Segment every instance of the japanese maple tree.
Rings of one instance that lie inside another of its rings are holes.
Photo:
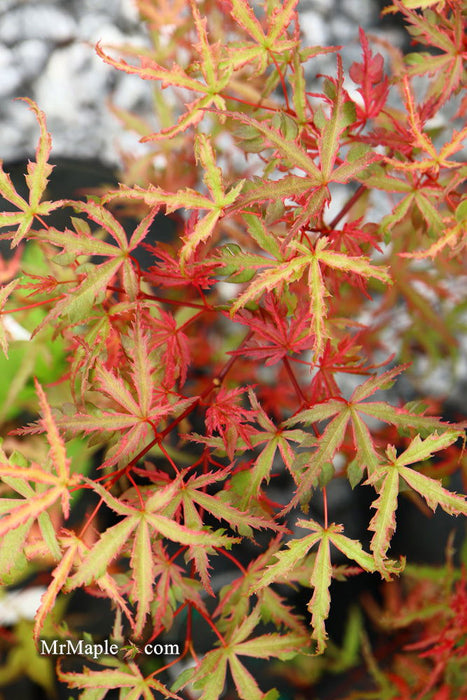
[[[408,495],[423,508],[466,516],[467,500],[452,490],[447,475],[466,467],[462,424],[440,419],[419,402],[395,405],[390,386],[409,369],[415,351],[433,362],[454,350],[466,302],[456,294],[455,279],[464,279],[467,208],[463,195],[466,167],[460,155],[466,130],[459,122],[465,106],[465,10],[459,2],[394,1],[388,12],[401,12],[418,51],[405,56],[360,32],[361,59],[345,70],[338,47],[303,47],[296,0],[182,0],[178,2],[136,1],[152,41],[150,48],[95,46],[100,59],[154,88],[155,126],[114,107],[114,112],[148,144],[143,158],[125,154],[120,188],[95,191],[86,200],[46,201],[51,139],[41,107],[25,98],[40,127],[36,157],[27,167],[28,200],[19,195],[7,171],[0,167],[0,195],[10,203],[0,216],[1,238],[35,251],[36,267],[24,262],[1,281],[1,321],[11,314],[27,323],[28,314],[39,307],[44,312],[31,329],[37,339],[51,328],[67,352],[67,372],[47,387],[36,380],[38,420],[14,426],[0,453],[0,557],[2,585],[18,584],[29,571],[42,571],[49,580],[31,632],[37,645],[45,634],[77,639],[80,632],[57,615],[78,588],[110,601],[114,622],[110,635],[127,653],[102,657],[77,672],[58,660],[57,676],[85,700],[103,699],[110,689],[120,689],[120,698],[222,698],[227,680],[243,700],[279,697],[275,689],[262,689],[247,659],[288,659],[326,654],[332,579],[374,573],[389,585],[404,573],[405,559],[390,553],[401,498]],[[426,680],[426,693],[446,686],[445,668],[460,660],[466,622],[450,622],[448,613],[438,634],[427,629],[409,651],[439,660]],[[329,508],[327,488],[337,479],[374,492],[366,523],[371,539],[351,537]],[[169,639],[176,628],[183,642],[180,656],[153,665],[142,652],[145,643]],[[147,241],[160,211],[175,218],[178,227],[171,243]],[[304,68],[325,53],[333,55],[334,73],[320,76],[312,92]],[[286,592],[299,585],[308,590],[308,618],[295,610]],[[458,114],[435,130],[430,122],[450,100],[459,102]],[[465,597],[465,575],[446,594],[447,605],[456,612]],[[399,673],[380,681],[380,693],[407,692]],[[76,440],[96,461],[95,470],[80,469]],[[61,230],[47,222],[55,210],[75,211]],[[196,625],[213,635],[212,649],[202,652]],[[0,324],[2,351],[14,353],[16,342]],[[220,589],[218,571],[224,561],[234,568],[229,582]],[[311,495],[321,493],[324,517],[310,510]],[[144,247],[152,262],[143,269],[134,253]],[[347,200],[335,208],[342,185],[347,185]],[[427,76],[427,93],[420,95],[417,80]],[[130,232],[123,226],[129,215],[139,219]],[[389,325],[393,334],[389,346],[384,331]],[[403,311],[407,323],[394,323]]]

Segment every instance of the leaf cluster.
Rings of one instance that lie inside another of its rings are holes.
[[[444,281],[465,275],[465,166],[459,156],[465,131],[448,121],[439,135],[430,122],[449,99],[465,100],[461,37],[464,13],[452,3],[395,3],[418,42],[437,48],[438,53],[382,56],[360,30],[362,57],[348,71],[357,91],[350,91],[336,47],[301,46],[297,0],[266,0],[257,7],[246,0],[159,2],[137,0],[153,41],[149,49],[95,49],[103,62],[145,80],[153,90],[158,130],[116,108],[116,113],[141,135],[149,150],[142,159],[127,154],[124,184],[81,201],[43,201],[50,172],[51,139],[42,110],[28,99],[40,129],[36,158],[27,169],[28,200],[18,194],[9,176],[0,168],[0,195],[16,210],[0,213],[1,238],[34,247],[42,256],[41,268],[31,271],[25,261],[18,280],[7,281],[0,291],[0,321],[23,310],[41,309],[30,342],[58,343],[69,364],[60,377],[60,395],[36,382],[39,417],[32,424],[15,426],[19,441],[6,441],[0,456],[0,568],[3,586],[20,581],[28,568],[44,570],[49,580],[33,625],[36,643],[60,603],[79,589],[111,601],[115,623],[111,634],[136,646],[182,629],[183,657],[151,668],[140,657],[103,660],[79,674],[59,666],[58,677],[88,700],[103,698],[108,689],[119,688],[121,698],[180,697],[192,686],[203,700],[220,699],[229,673],[240,699],[277,698],[274,690],[263,692],[245,659],[279,659],[326,654],[331,580],[367,572],[389,581],[400,575],[406,563],[390,554],[399,503],[407,495],[428,509],[466,516],[467,499],[451,490],[447,468],[434,468],[440,453],[451,451],[454,465],[462,464],[464,424],[451,424],[414,405],[396,405],[389,390],[399,374],[410,372],[404,361],[413,348],[434,362],[454,349],[465,305]],[[350,536],[328,502],[328,483],[346,479],[352,488],[371,487],[373,496],[367,524],[372,542]],[[334,75],[320,76],[320,92],[308,91],[304,66],[321,53],[336,53]],[[171,243],[146,243],[159,211],[176,218],[179,228]],[[70,456],[77,439],[97,456],[97,472],[76,468]],[[299,584],[309,589],[309,623],[293,610],[286,594]],[[47,223],[52,211],[71,208],[74,214],[61,230]],[[164,672],[186,658],[190,663],[171,687]],[[202,653],[195,620],[213,636],[212,648]],[[416,98],[415,80],[426,73],[431,84],[424,98]],[[448,621],[431,650],[444,648],[452,636]],[[339,186],[348,185],[348,200],[331,215]],[[309,512],[311,495],[321,493],[324,514]],[[145,246],[153,262],[143,270],[134,253]],[[219,572],[226,561],[233,567],[228,584],[221,589]],[[137,212],[138,222],[129,233],[124,227],[125,214]],[[460,633],[456,626],[449,654],[459,655]],[[10,332],[2,326],[0,341],[6,353]],[[376,201],[387,201],[389,213],[379,215]],[[15,408],[17,388],[4,398]],[[391,342],[384,340],[386,327],[395,327]],[[404,312],[408,323],[395,326],[395,318]]]

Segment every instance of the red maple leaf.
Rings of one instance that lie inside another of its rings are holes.
[[[236,446],[239,438],[243,439],[250,448],[250,437],[256,430],[246,422],[254,419],[255,411],[248,410],[239,405],[239,398],[248,388],[239,387],[235,389],[227,389],[222,386],[215,395],[214,400],[206,411],[206,423],[207,435],[211,436],[217,431],[222,439],[229,459],[233,459]]]
[[[358,89],[363,101],[363,107],[356,103],[357,116],[359,123],[365,123],[368,119],[376,117],[381,111],[385,105],[388,96],[389,86],[387,76],[384,76],[384,60],[381,54],[373,55],[364,31],[360,27],[359,31],[361,46],[362,46],[363,58],[361,63],[354,62],[350,68],[349,73],[352,80],[360,86]]]
[[[190,350],[187,336],[181,329],[177,327],[177,322],[172,314],[159,309],[158,311],[160,318],[148,317],[151,329],[151,349],[155,349],[160,347],[164,347],[162,358],[165,368],[165,381],[168,386],[172,386],[178,377],[182,387],[186,379],[187,368],[190,362]]]
[[[236,320],[250,328],[254,333],[253,338],[247,346],[235,351],[232,351],[228,354],[246,356],[257,359],[265,359],[265,365],[272,365],[280,361],[289,354],[298,353],[313,347],[315,340],[313,335],[310,331],[310,316],[306,308],[306,300],[300,300],[294,316],[288,318],[285,304],[281,304],[270,292],[266,298],[264,307],[255,313],[245,310],[240,311],[236,316]]]
[[[155,264],[151,266],[145,276],[148,282],[156,286],[167,287],[177,287],[191,285],[199,289],[208,289],[214,285],[217,280],[213,277],[213,273],[216,268],[220,266],[220,262],[201,262],[203,256],[200,250],[196,250],[181,270],[179,254],[168,248],[166,249],[159,243],[157,247],[148,244],[144,244],[145,248],[152,253],[159,259]]]

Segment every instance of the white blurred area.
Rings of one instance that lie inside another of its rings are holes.
[[[0,602],[0,626],[12,626],[22,619],[27,620],[33,620],[40,603],[42,595],[47,591],[46,587],[40,586],[34,586],[29,588],[1,593]]]

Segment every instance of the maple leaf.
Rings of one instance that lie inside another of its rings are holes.
[[[391,157],[386,157],[386,162],[396,169],[408,171],[424,172],[429,171],[438,172],[440,168],[456,169],[461,168],[463,163],[448,158],[462,149],[464,141],[467,135],[467,126],[458,132],[454,131],[451,140],[442,146],[438,152],[429,136],[423,130],[423,123],[416,107],[408,76],[404,75],[402,79],[402,85],[405,105],[407,110],[408,120],[410,128],[410,141],[413,148],[417,148],[427,153],[428,157],[412,162],[404,162]]]
[[[233,68],[230,63],[220,59],[220,44],[210,45],[206,27],[206,19],[201,17],[199,10],[194,2],[190,2],[190,6],[193,16],[194,23],[199,39],[199,43],[193,43],[193,48],[200,57],[200,61],[194,63],[185,69],[175,63],[170,70],[147,57],[140,57],[140,66],[133,66],[122,59],[116,60],[104,52],[99,43],[95,46],[97,54],[108,64],[120,70],[131,74],[135,74],[146,80],[156,80],[161,82],[163,90],[169,85],[173,87],[188,90],[203,95],[186,105],[186,110],[180,117],[175,125],[161,130],[159,133],[143,137],[142,141],[156,141],[162,139],[171,138],[185,131],[188,127],[197,125],[203,117],[206,109],[212,105],[223,111],[225,107],[225,101],[222,94],[229,82]],[[200,74],[198,79],[192,76],[190,68],[196,68]]]
[[[375,235],[362,226],[362,217],[353,221],[345,222],[341,230],[334,229],[326,232],[333,248],[337,248],[354,256],[362,255],[364,252],[364,246],[370,245],[372,249],[382,252],[377,239]]]
[[[296,16],[296,6],[299,0],[286,0],[277,12],[268,14],[266,18],[267,26],[267,33],[265,33],[260,21],[255,15],[251,6],[246,0],[231,0],[231,15],[234,19],[245,31],[253,41],[239,42],[232,46],[228,46],[229,62],[235,70],[247,63],[256,63],[256,72],[260,74],[264,73],[267,67],[272,61],[271,56],[278,57],[282,54],[287,53],[297,46],[297,38],[287,38],[287,28]],[[328,52],[320,47],[315,47],[316,54]]]
[[[171,501],[171,510],[182,504],[185,516],[185,523],[190,527],[202,525],[202,519],[193,509],[195,505],[202,510],[210,512],[216,519],[228,522],[230,526],[245,536],[252,537],[253,533],[252,528],[261,529],[261,528],[282,529],[271,520],[256,516],[248,511],[244,512],[230,505],[227,501],[206,492],[206,486],[224,480],[227,474],[230,474],[230,468],[214,473],[209,472],[200,476],[194,475],[180,485],[180,491]]]
[[[444,192],[439,186],[433,187],[428,184],[420,190],[419,175],[408,169],[403,179],[390,176],[377,170],[364,178],[366,186],[389,192],[400,193],[402,197],[391,213],[381,218],[380,229],[385,237],[386,243],[389,239],[389,232],[400,222],[409,216],[416,207],[432,232],[437,236],[444,231],[443,218],[439,212],[444,200]],[[404,142],[404,148],[410,141],[411,137],[408,133]],[[401,165],[407,161],[396,161]]]
[[[246,390],[241,387],[234,389],[227,389],[224,385],[214,394],[214,399],[206,411],[205,423],[206,421],[207,436],[212,436],[214,432],[218,432],[222,439],[229,459],[233,459],[234,454],[238,440],[242,438],[248,446],[250,443],[250,437],[255,430],[246,421],[253,419],[254,413],[238,405],[239,396]]]
[[[327,340],[322,354],[315,366],[316,371],[311,381],[308,396],[311,405],[321,402],[334,396],[339,396],[340,390],[335,377],[336,373],[362,374],[367,374],[370,368],[365,366],[364,362],[359,361],[358,352],[360,340],[360,333],[354,335],[343,339],[334,346],[330,340]]]
[[[337,56],[337,79],[327,76],[324,83],[324,95],[330,107],[330,113],[327,118],[321,108],[316,111],[314,117],[314,122],[319,131],[317,142],[323,183],[327,185],[329,181],[345,182],[359,172],[358,167],[362,170],[362,166],[351,163],[341,165],[333,172],[333,167],[336,161],[340,148],[340,138],[344,131],[355,122],[356,116],[355,104],[351,101],[344,87],[344,77],[341,59]],[[369,162],[365,157],[365,165]],[[356,159],[358,164],[360,159]]]
[[[277,450],[295,480],[296,476],[292,467],[295,457],[295,453],[289,443],[298,443],[302,444],[310,442],[310,437],[303,430],[286,430],[283,424],[277,427],[263,409],[252,390],[250,388],[249,393],[250,402],[255,412],[255,419],[263,430],[254,434],[250,438],[252,445],[256,446],[262,443],[266,443],[248,472],[247,482],[244,486],[243,494],[240,502],[242,507],[248,507],[252,499],[259,496],[263,480],[269,482],[270,475]]]
[[[397,499],[400,487],[400,480],[405,481],[407,485],[419,493],[433,511],[439,506],[449,514],[467,514],[467,501],[464,496],[458,495],[443,488],[438,480],[426,476],[407,466],[430,458],[434,453],[447,447],[464,435],[463,431],[452,430],[439,434],[435,432],[423,440],[418,434],[412,440],[406,450],[397,456],[394,446],[388,446],[386,453],[388,460],[386,464],[378,466],[365,483],[374,485],[379,494],[372,506],[376,511],[369,525],[369,529],[375,533],[372,540],[371,545],[378,567],[384,567],[383,561],[396,525],[395,513],[397,506]]]
[[[67,683],[70,688],[77,688],[82,690],[81,697],[85,700],[102,700],[110,689],[120,690],[120,696],[132,700],[144,699],[142,700],[154,700],[154,691],[161,693],[163,697],[178,700],[182,700],[182,698],[168,690],[165,685],[156,679],[152,673],[145,678],[136,663],[131,661],[124,662],[114,658],[107,657],[99,664],[108,667],[103,670],[91,670],[86,667],[82,673],[64,671],[59,663],[57,670],[58,679]]]
[[[246,125],[238,136],[258,139],[258,145],[255,150],[273,149],[276,158],[282,160],[283,169],[289,170],[291,164],[305,173],[305,177],[290,175],[276,181],[267,181],[259,185],[239,199],[238,206],[244,206],[254,201],[291,198],[296,200],[300,195],[306,202],[296,214],[297,218],[294,230],[302,226],[321,210],[330,196],[327,185],[331,182],[345,183],[358,176],[371,163],[380,158],[365,148],[350,150],[345,161],[341,163],[339,156],[341,149],[341,137],[356,120],[356,110],[355,105],[344,88],[344,76],[340,57],[337,57],[337,79],[327,76],[324,83],[324,94],[322,98],[329,107],[327,115],[321,105],[314,113],[313,120],[316,137],[316,146],[320,161],[319,167],[310,156],[306,145],[298,139],[300,134],[296,121],[288,114],[281,113],[269,124],[239,113],[225,111],[224,114]]]
[[[139,187],[132,188],[121,186],[118,192],[111,193],[105,197],[104,201],[123,198],[143,200],[152,208],[157,209],[164,205],[168,214],[181,208],[187,208],[193,211],[207,210],[207,214],[197,220],[192,230],[188,230],[180,254],[180,269],[183,275],[185,266],[191,259],[199,244],[208,240],[213,234],[217,223],[224,214],[226,209],[237,199],[243,187],[244,180],[240,180],[227,191],[225,191],[221,169],[216,164],[215,155],[212,143],[212,137],[201,133],[196,135],[195,146],[196,157],[202,166],[204,174],[203,179],[211,197],[201,194],[190,188],[186,188],[175,193],[166,192],[160,188],[151,185],[146,189]]]
[[[89,319],[82,336],[75,336],[71,339],[70,346],[71,359],[70,374],[71,391],[77,410],[85,410],[87,394],[89,390],[93,372],[97,359],[102,363],[105,369],[110,369],[120,364],[124,356],[121,340],[122,332],[118,315],[114,315],[110,312],[102,317],[97,315],[93,318]]]
[[[29,201],[25,200],[16,190],[9,175],[4,172],[2,163],[0,160],[0,195],[17,207],[20,212],[6,212],[0,213],[0,226],[11,227],[19,225],[14,233],[2,234],[2,238],[12,238],[11,246],[16,246],[24,237],[28,235],[35,218],[45,216],[65,204],[62,200],[54,202],[49,201],[41,202],[42,197],[47,185],[48,179],[53,167],[48,161],[51,149],[51,138],[47,130],[45,115],[30,98],[18,98],[25,101],[36,116],[40,129],[40,135],[36,152],[36,161],[28,163],[27,169],[28,173],[25,177],[29,192]]]
[[[438,106],[448,100],[451,95],[459,90],[465,77],[465,60],[467,56],[464,33],[465,27],[462,4],[453,3],[449,14],[433,9],[417,13],[417,8],[427,8],[438,3],[433,2],[414,2],[394,0],[394,6],[404,14],[408,30],[419,44],[427,44],[431,49],[436,48],[436,52],[419,52],[406,55],[405,60],[408,65],[407,72],[409,76],[434,75],[434,79],[430,81],[426,97],[427,101],[434,99]]]
[[[360,42],[362,47],[363,59],[361,63],[354,62],[349,70],[349,74],[352,80],[360,86],[358,89],[363,101],[363,107],[356,103],[357,118],[360,122],[365,123],[368,119],[376,117],[381,111],[385,105],[389,91],[389,85],[387,76],[384,76],[384,60],[381,54],[373,55],[368,43],[366,35],[361,26],[359,30]]]
[[[58,564],[52,572],[52,580],[42,597],[39,607],[36,613],[33,634],[35,641],[38,641],[48,613],[53,610],[58,594],[65,589],[70,590],[69,577],[73,568],[78,569],[86,554],[89,549],[84,542],[73,533],[65,530],[59,540],[62,553]],[[99,587],[109,598],[115,602],[126,615],[133,629],[135,628],[132,615],[126,602],[121,595],[112,577],[106,572],[96,582]]]
[[[419,431],[432,431],[452,428],[448,434],[458,436],[456,428],[433,417],[415,414],[405,409],[397,408],[383,402],[365,400],[378,390],[389,388],[397,375],[403,370],[405,366],[398,366],[378,376],[371,377],[355,389],[349,400],[333,398],[298,413],[283,424],[288,427],[300,423],[310,424],[325,420],[329,421],[318,441],[314,451],[305,455],[301,466],[303,470],[296,493],[288,508],[309,497],[309,492],[316,484],[326,466],[332,464],[333,458],[343,443],[349,423],[352,428],[353,441],[356,452],[356,459],[349,465],[347,475],[353,487],[361,480],[365,470],[372,479],[372,474],[378,471],[381,459],[376,450],[368,426],[360,414],[373,417],[401,428],[412,428]]]
[[[20,498],[0,498],[0,534],[3,552],[13,554],[7,558],[2,569],[2,576],[7,575],[20,561],[17,556],[17,552],[23,552],[28,535],[36,522],[47,551],[56,559],[60,559],[60,545],[48,511],[60,501],[63,517],[68,518],[70,510],[70,490],[80,482],[80,476],[70,472],[70,461],[67,456],[64,442],[58,431],[57,426],[43,390],[36,379],[35,384],[42,415],[41,422],[46,432],[47,441],[50,447],[47,459],[42,465],[34,462],[28,465],[19,455],[13,454],[9,461],[0,447],[0,478],[7,487],[18,494]]]
[[[456,255],[465,246],[467,237],[467,205],[464,200],[458,206],[455,213],[455,221],[450,217],[443,218],[444,230],[444,234],[442,235],[424,251],[408,252],[402,252],[398,254],[402,257],[421,259],[430,257],[434,258],[447,247],[451,248],[450,256]]]
[[[254,333],[253,338],[240,350],[230,351],[229,354],[236,356],[246,356],[260,360],[264,359],[266,366],[275,364],[290,354],[299,353],[314,346],[314,338],[309,333],[310,322],[307,312],[303,313],[306,302],[301,299],[293,317],[288,319],[284,305],[270,293],[265,298],[264,308],[260,308],[260,315],[242,309],[236,316],[237,321],[249,327]]]
[[[273,289],[278,293],[286,286],[306,276],[310,299],[308,308],[311,320],[310,330],[315,340],[314,346],[316,357],[320,357],[327,334],[325,323],[327,312],[325,299],[329,294],[323,279],[322,266],[341,271],[350,275],[357,275],[365,278],[372,277],[390,285],[391,280],[385,269],[371,264],[365,256],[355,257],[327,249],[329,244],[328,238],[324,236],[318,239],[314,248],[293,240],[289,245],[290,256],[286,260],[264,261],[263,267],[270,267],[257,275],[244,292],[235,300],[230,309],[231,316],[251,301],[255,300],[265,293]],[[240,257],[239,264],[241,267],[243,261]]]
[[[420,641],[406,646],[409,651],[421,651],[418,658],[433,660],[434,667],[428,678],[420,695],[429,693],[440,677],[441,673],[446,673],[448,665],[457,657],[465,662],[467,647],[467,642],[465,634],[467,629],[467,589],[464,570],[461,579],[457,582],[453,590],[435,590],[439,597],[444,596],[444,603],[436,613],[436,631],[432,635],[429,629]],[[444,618],[441,631],[440,619]],[[420,613],[424,612],[423,607]]]
[[[290,659],[307,647],[308,640],[305,634],[297,632],[282,634],[275,633],[262,635],[249,639],[253,631],[260,621],[261,616],[260,605],[257,605],[249,615],[237,626],[233,627],[225,641],[225,645],[206,654],[196,667],[188,669],[181,674],[172,688],[175,692],[189,683],[193,683],[195,689],[203,690],[199,700],[213,700],[222,694],[226,673],[229,666],[239,697],[243,700],[261,700],[266,697],[262,692],[251,674],[241,662],[238,657],[243,656],[266,659],[277,658],[284,660]]]
[[[130,565],[132,572],[132,580],[131,595],[137,606],[135,625],[135,633],[141,636],[154,594],[154,583],[155,575],[151,544],[153,536],[160,535],[169,540],[188,546],[195,546],[209,551],[214,547],[228,547],[240,539],[225,536],[222,530],[211,532],[206,529],[194,530],[178,523],[173,518],[160,514],[173,500],[180,486],[179,477],[163,489],[150,488],[148,497],[133,506],[130,502],[117,499],[98,483],[85,479],[111,509],[123,518],[117,524],[107,529],[101,536],[98,542],[91,548],[70,581],[72,588],[87,585],[101,578],[107,571],[112,561],[121,553],[130,557]]]
[[[261,609],[262,620],[266,623],[273,622],[278,630],[283,627],[307,635],[307,630],[302,619],[294,615],[288,606],[284,603],[284,599],[280,596],[270,587],[265,587],[257,590],[256,585],[262,576],[266,566],[272,562],[273,555],[279,550],[281,541],[279,534],[277,537],[273,538],[267,548],[255,559],[251,561],[245,573],[221,589],[219,596],[219,603],[213,614],[213,618],[222,613],[223,618],[227,620],[229,626],[239,624],[248,616],[250,609],[251,590],[255,590]],[[306,586],[308,581],[300,577],[300,567],[296,567],[294,574],[280,580],[280,584],[287,583],[291,585],[297,581]]]
[[[224,115],[242,123],[242,127],[236,131],[239,138],[247,139],[247,143],[255,143],[254,151],[262,151],[273,148],[274,158],[280,170],[300,169],[305,175],[288,174],[278,180],[264,179],[246,183],[243,192],[232,207],[233,211],[243,211],[245,207],[264,202],[268,200],[295,202],[294,213],[295,220],[290,234],[305,226],[322,212],[326,202],[330,200],[329,182],[346,183],[361,176],[369,164],[381,160],[382,157],[368,151],[366,146],[350,149],[344,162],[339,159],[341,135],[356,121],[355,106],[343,88],[343,72],[340,64],[339,80],[327,78],[325,88],[330,108],[329,116],[320,108],[315,114],[318,150],[321,162],[318,166],[310,155],[304,141],[300,141],[298,125],[290,115],[280,113],[277,121],[270,124],[241,113],[224,111]]]
[[[179,605],[187,602],[192,603],[197,610],[209,615],[202,597],[202,584],[186,574],[182,567],[175,563],[173,556],[169,556],[161,541],[155,541],[152,546],[154,567],[153,568],[155,580],[154,597],[151,607],[151,621],[155,631],[162,625],[167,630],[171,629],[175,611]],[[208,579],[208,588],[204,587],[208,592],[211,587]],[[193,553],[196,548],[192,548]]]
[[[163,348],[161,360],[165,366],[165,381],[168,386],[172,386],[178,376],[181,388],[185,382],[191,356],[188,339],[186,335],[177,325],[177,320],[173,315],[160,309],[158,311],[159,318],[151,317],[148,320],[150,330],[151,344],[151,349]]]
[[[144,276],[147,281],[153,285],[167,287],[185,287],[192,285],[199,289],[208,289],[214,285],[217,281],[212,275],[221,263],[213,261],[205,261],[204,256],[200,254],[200,248],[194,251],[191,257],[181,269],[179,255],[162,247],[163,244],[158,243],[157,247],[147,244],[143,244],[146,249],[152,253],[159,259],[154,265],[150,266]]]
[[[150,434],[154,434],[157,425],[168,416],[192,403],[194,399],[181,400],[170,403],[167,396],[155,381],[162,368],[156,356],[150,352],[149,341],[149,334],[143,330],[141,322],[137,321],[130,330],[127,338],[131,342],[132,354],[129,358],[130,374],[126,382],[119,372],[107,369],[101,361],[97,360],[95,364],[95,377],[102,393],[116,406],[117,410],[107,411],[101,410],[94,413],[77,412],[71,416],[64,416],[58,419],[58,424],[74,433],[79,432],[108,434],[114,443],[101,467],[105,468],[115,464],[126,457],[130,460],[137,453]]]
[[[194,475],[185,481],[184,476],[188,469],[181,476],[181,480],[178,489],[167,508],[163,511],[165,515],[171,516],[181,508],[183,512],[185,526],[193,530],[201,530],[203,526],[202,514],[207,511],[217,519],[225,521],[243,536],[253,537],[253,529],[267,528],[280,531],[282,527],[270,519],[255,515],[253,512],[240,510],[230,504],[225,492],[221,492],[220,495],[212,495],[206,492],[207,487],[224,480],[230,472],[229,468],[213,473],[209,472],[200,476]],[[189,546],[187,556],[194,561],[205,590],[214,596],[208,574],[209,564],[206,551],[198,546]]]
[[[98,256],[107,258],[106,261],[90,269],[86,268],[82,279],[77,269],[79,283],[68,290],[63,299],[56,304],[55,308],[47,317],[47,322],[63,313],[69,316],[73,322],[86,316],[92,306],[102,301],[107,292],[107,287],[118,272],[121,276],[123,287],[131,300],[135,299],[139,290],[139,282],[132,262],[130,258],[132,251],[136,249],[144,239],[156,213],[155,209],[140,221],[128,241],[124,228],[104,206],[91,201],[87,202],[69,202],[77,212],[85,213],[91,220],[95,222],[114,239],[115,244],[97,239],[85,221],[75,218],[73,222],[77,230],[76,234],[70,230],[61,231],[51,228],[35,234],[36,238],[49,242],[64,250],[55,258],[58,263],[67,264],[70,260],[82,256]]]
[[[302,538],[297,538],[287,543],[288,549],[280,551],[274,555],[277,561],[266,568],[262,576],[254,585],[254,591],[261,589],[280,579],[287,579],[288,574],[294,570],[304,558],[312,547],[319,543],[309,583],[314,589],[308,608],[312,616],[313,631],[311,636],[317,643],[316,653],[320,654],[324,652],[326,639],[325,621],[328,616],[330,607],[330,597],[329,588],[332,576],[331,553],[331,543],[341,551],[350,559],[355,561],[365,570],[371,572],[376,570],[375,561],[371,555],[364,551],[359,541],[350,539],[342,534],[343,526],[334,523],[324,528],[315,521],[298,519],[297,526],[313,531],[313,533]],[[392,570],[397,570],[397,565],[392,564]]]

